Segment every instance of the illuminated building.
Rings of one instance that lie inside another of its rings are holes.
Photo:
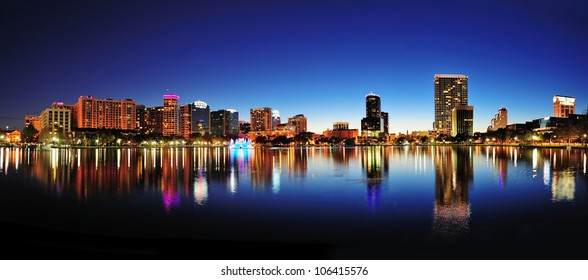
[[[143,105],[136,105],[136,128],[139,132],[144,133],[148,130],[147,124],[147,110],[145,106]]]
[[[575,98],[566,96],[555,95],[553,98],[554,117],[566,118],[571,114],[575,114]]]
[[[158,107],[151,107],[147,108],[145,113],[146,133],[149,134],[163,134],[163,115],[164,107],[160,106]]]
[[[71,125],[72,123],[71,118],[72,114],[70,109],[63,108],[59,108],[56,105],[55,108],[50,108],[46,109],[42,112],[40,117],[41,123],[41,132],[45,134],[65,136],[71,132]]]
[[[26,126],[31,125],[38,131],[41,131],[41,123],[40,116],[36,115],[26,115],[24,119],[24,127],[28,127]]]
[[[77,103],[73,106],[75,124],[77,128],[109,129],[132,130],[136,129],[136,104],[134,100],[128,99],[123,100],[103,99],[98,99],[91,96],[79,96]]]
[[[370,93],[366,95],[366,117],[361,120],[362,136],[373,137],[379,137],[381,132],[383,132],[384,128],[384,121],[382,118],[381,105],[380,96],[374,93]]]
[[[451,135],[455,137],[459,134],[462,135],[473,136],[473,119],[474,121],[473,114],[473,106],[457,105],[452,109],[451,114],[451,120],[452,126]]]
[[[192,116],[193,104],[185,104],[179,106],[180,115],[179,126],[179,135],[180,135],[186,139],[188,139],[191,137],[192,129]]]
[[[499,110],[491,121],[491,125],[488,127],[488,131],[495,131],[499,129],[506,128],[508,124],[508,113],[506,108],[500,108]]]
[[[276,136],[284,136],[288,138],[293,137],[295,136],[296,132],[296,127],[294,124],[286,123],[284,124],[279,124],[276,128],[273,135]]]
[[[298,114],[298,115],[288,119],[288,123],[294,125],[295,127],[295,133],[298,134],[303,132],[307,132],[307,121],[306,117],[302,114]]]
[[[279,111],[277,110],[272,110],[272,130],[276,130],[277,129],[277,125],[281,124],[281,120]]]
[[[387,135],[389,132],[389,122],[388,124],[389,118],[389,114],[386,112],[381,112],[381,118],[383,122],[383,132]]]
[[[452,119],[451,110],[458,105],[468,105],[468,77],[464,75],[438,74],[435,74],[434,79],[434,84],[435,120],[433,125],[433,129],[436,135],[450,135],[452,131]]]
[[[206,133],[210,132],[210,108],[208,104],[202,101],[198,100],[193,103],[192,110],[192,122],[191,120],[192,128],[192,133],[199,133],[202,135]]]
[[[337,122],[333,123],[333,131],[344,130],[348,130],[349,128],[349,123],[347,122]]]
[[[0,132],[0,144],[20,143],[21,141],[21,132],[18,130],[3,130],[1,131]]]
[[[180,112],[178,103],[179,95],[169,94],[164,95],[163,118],[163,136],[175,136],[180,135]]]
[[[234,136],[238,135],[239,131],[238,116],[238,111],[231,109],[227,109],[225,110],[220,110],[211,112],[211,134],[214,136],[224,137],[227,136]]]
[[[349,123],[347,122],[337,122],[333,123],[333,129],[331,130],[328,129],[323,132],[323,136],[328,137],[336,137],[342,139],[344,139],[355,138],[359,136],[359,132],[358,129],[349,129]]]
[[[252,133],[264,135],[268,135],[271,134],[272,128],[272,109],[267,107],[261,108],[255,108],[250,110],[250,119],[251,129],[250,134]]]

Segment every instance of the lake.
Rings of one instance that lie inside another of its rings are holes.
[[[240,149],[191,147],[179,148],[57,149],[0,148],[0,214],[3,259],[357,259],[587,259],[588,231],[586,150],[476,146],[421,146],[409,147],[372,146],[368,147],[305,147]]]

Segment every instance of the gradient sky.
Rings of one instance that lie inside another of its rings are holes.
[[[365,114],[365,95],[373,91],[382,97],[382,110],[390,113],[390,132],[430,130],[434,119],[433,75],[437,73],[466,74],[469,78],[469,103],[474,106],[475,131],[484,131],[499,108],[503,106],[509,110],[509,123],[517,123],[552,115],[552,98],[555,93],[576,97],[577,113],[584,113],[588,105],[588,1],[270,1],[5,1],[0,2],[0,86],[0,126],[22,129],[24,115],[39,113],[57,100],[72,104],[82,95],[118,99],[131,98],[149,107],[162,105],[162,95],[168,90],[179,95],[182,104],[203,100],[214,110],[230,108],[238,110],[241,120],[249,120],[249,108],[271,107],[280,111],[283,120],[300,113],[307,116],[309,130],[320,133],[337,121],[348,121],[351,128],[360,128],[360,120]]]

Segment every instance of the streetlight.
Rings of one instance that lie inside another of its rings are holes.
[[[122,141],[120,138],[118,139],[117,140],[117,145],[119,145],[119,147]]]

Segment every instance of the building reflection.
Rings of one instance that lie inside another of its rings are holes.
[[[440,147],[434,152],[435,184],[435,197],[433,219],[433,231],[434,235],[446,239],[451,240],[469,232],[470,211],[469,194],[469,186],[473,179],[473,162],[471,152],[472,147]]]
[[[366,174],[367,180],[367,188],[366,192],[367,196],[367,206],[373,213],[379,209],[379,202],[382,189],[382,185],[384,181],[388,176],[389,172],[388,155],[387,147],[375,146],[367,146],[362,149],[362,157],[361,159],[362,167]]]
[[[557,150],[552,150],[549,158],[550,158],[552,170],[551,171],[551,186],[552,202],[569,202],[573,201],[575,197],[576,181],[576,171],[573,160],[572,152],[568,150],[561,149]]]

